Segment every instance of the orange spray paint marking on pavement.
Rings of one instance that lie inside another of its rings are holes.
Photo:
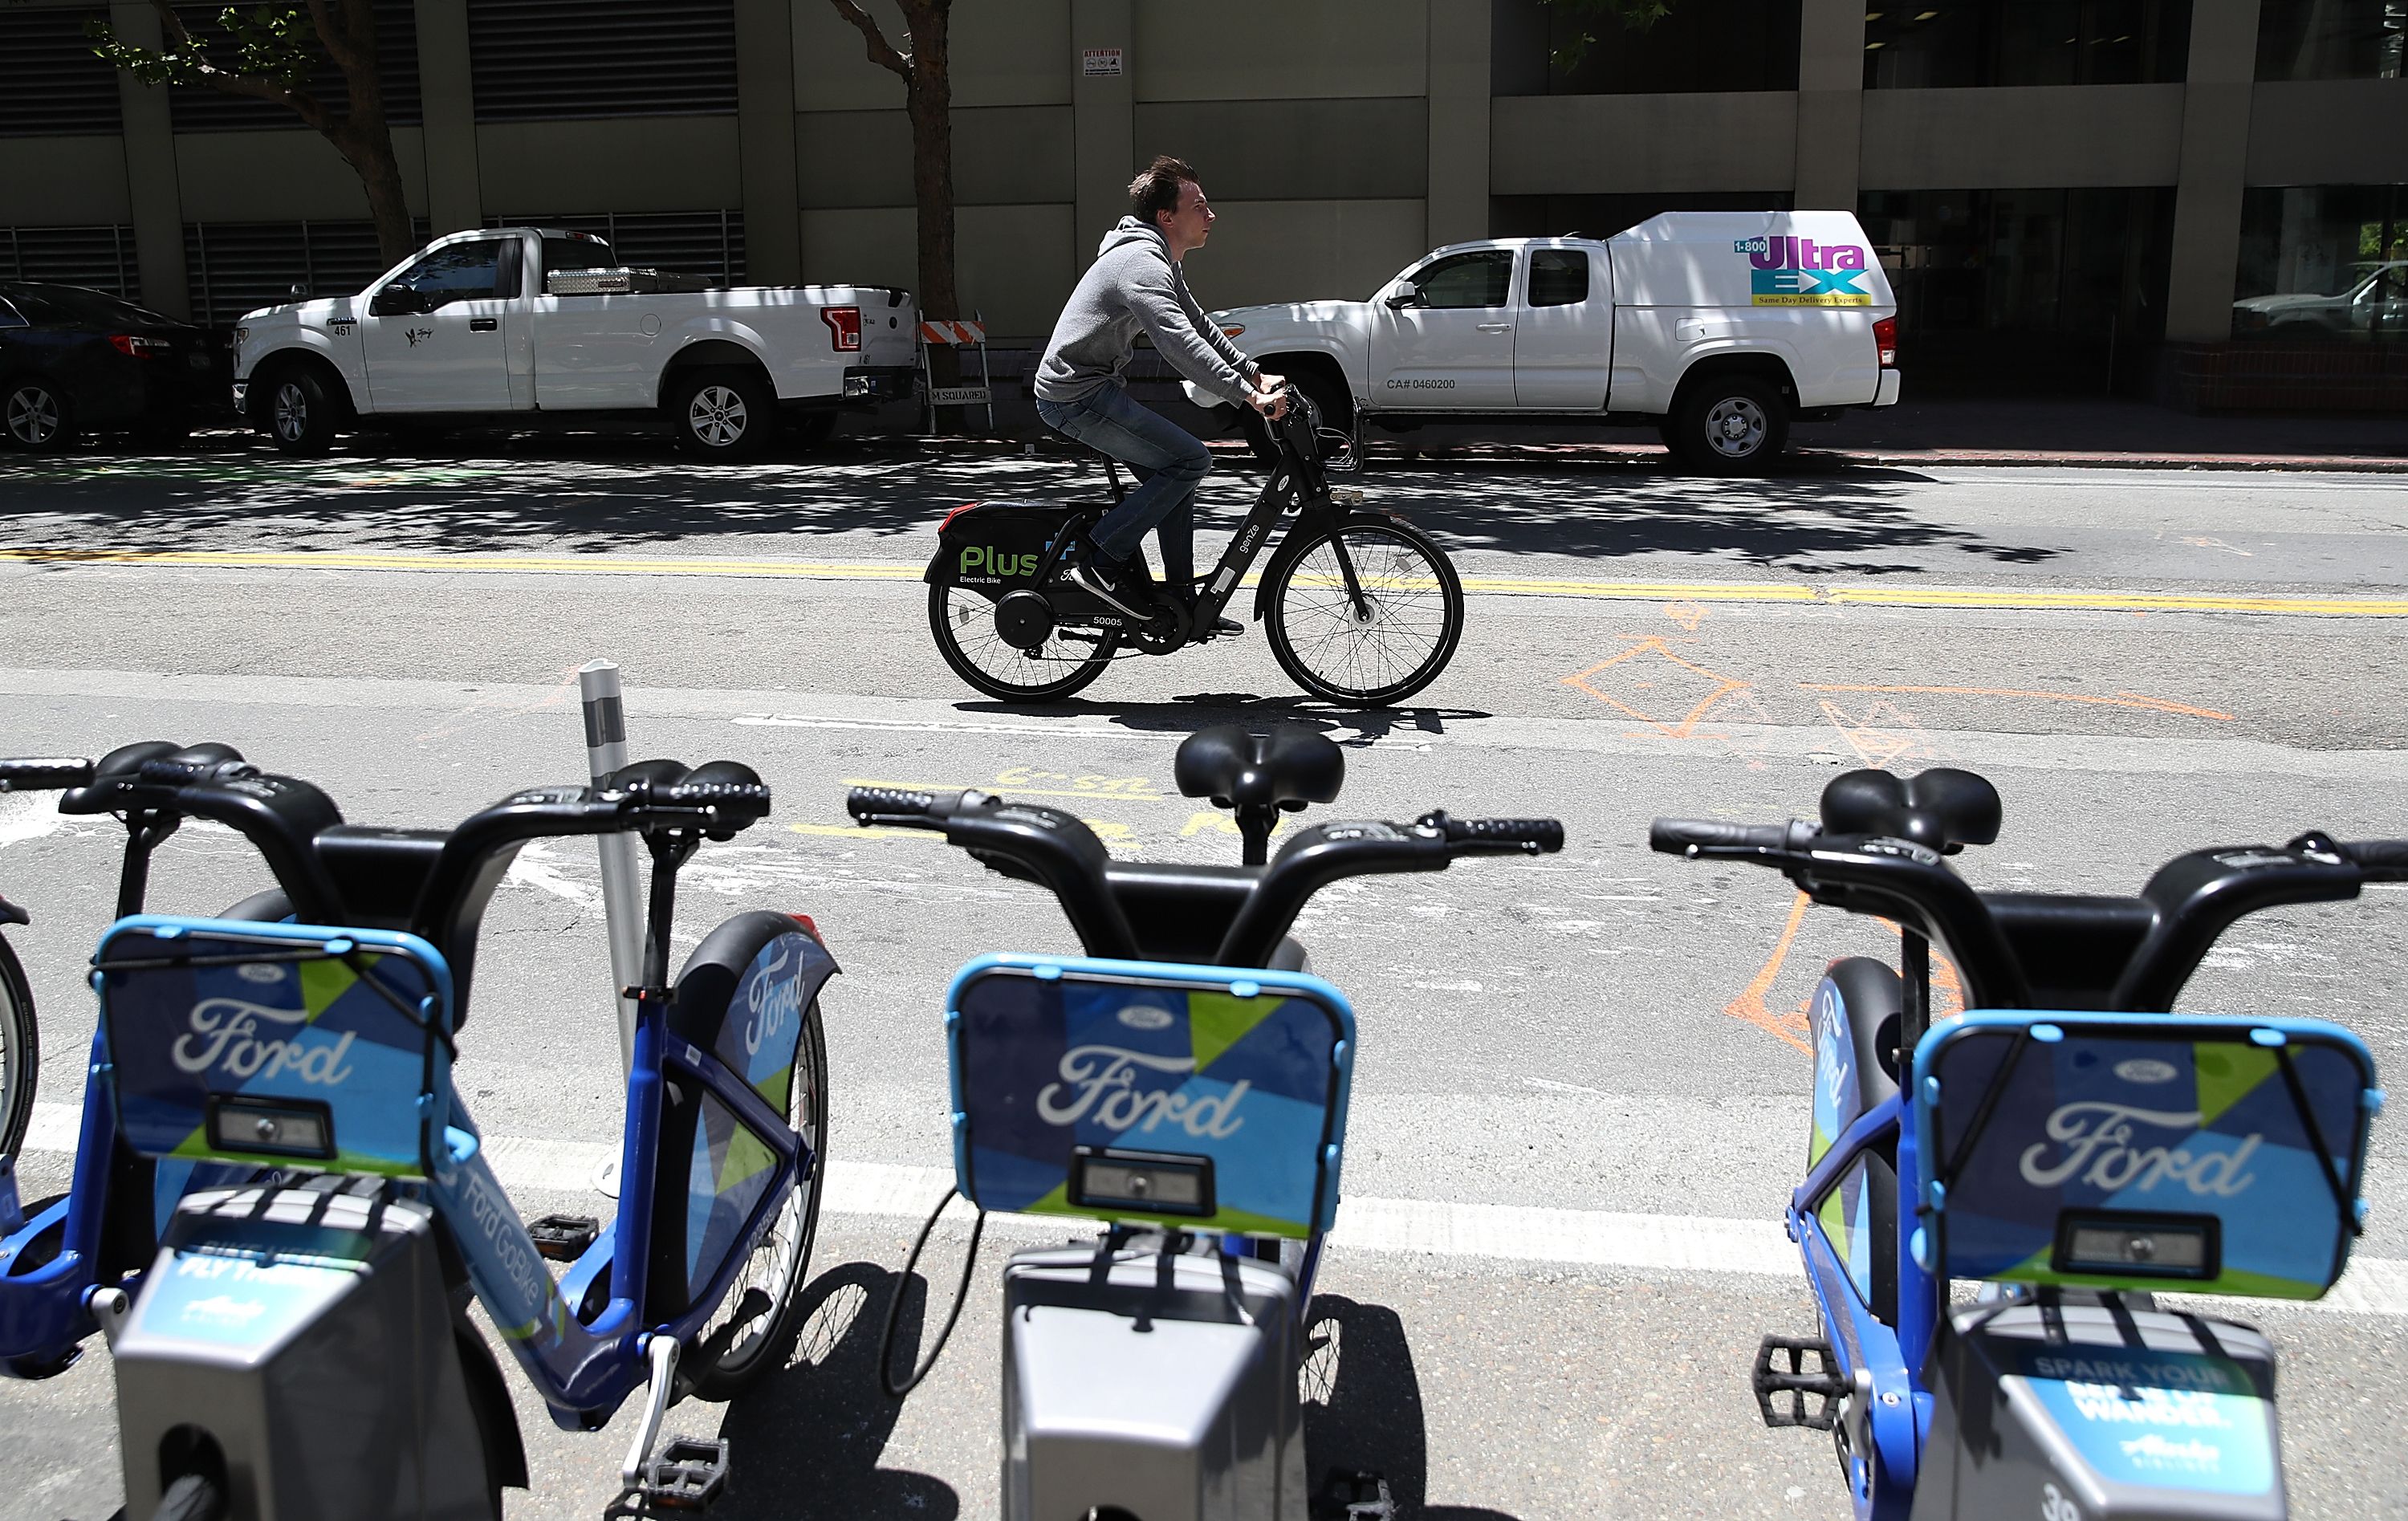
[[[1775,1013],[1765,999],[1778,977],[1812,900],[1803,891],[1797,893],[1788,916],[1770,956],[1742,990],[1725,1009],[1724,1013],[1761,1028],[1804,1052],[1811,1053],[1806,1012],[1811,997],[1793,1013]]]
[[[2118,693],[2112,696],[2024,689],[2004,689],[1957,686],[1871,685],[1800,682],[1801,691],[1879,694],[1957,696],[2044,700],[2155,711],[2216,721],[2235,721],[2237,715],[2132,693]]]
[[[1674,653],[1661,636],[1623,636],[1633,640],[1626,651],[1565,678],[1562,682],[1653,727],[1669,739],[1695,738],[1697,726],[1716,705],[1735,694],[1748,690],[1751,683],[1715,672]],[[1615,695],[1608,686],[1634,694],[1654,691],[1659,685],[1703,692],[1679,718],[1664,718],[1652,711],[1652,700],[1645,708]],[[1655,659],[1669,664],[1670,669],[1651,667]],[[1641,664],[1643,658],[1652,658],[1650,666]]]

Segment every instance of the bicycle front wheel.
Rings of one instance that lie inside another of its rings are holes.
[[[21,966],[5,939],[0,939],[0,1156],[14,1156],[19,1151],[31,1118],[38,1069],[38,1043],[32,996]]]
[[[781,1360],[815,1239],[823,1184],[826,1175],[826,1056],[819,1006],[815,997],[806,1007],[797,1040],[788,1098],[789,1124],[815,1158],[811,1178],[799,1180],[782,1202],[777,1216],[752,1251],[720,1305],[699,1331],[690,1372],[697,1397],[723,1401]]]
[[[1006,701],[1033,702],[1058,700],[1082,690],[1104,672],[1119,641],[1119,632],[1108,629],[1090,640],[1069,639],[1057,629],[1034,650],[1024,650],[1006,641],[996,627],[994,603],[977,592],[958,587],[930,585],[927,618],[939,650],[953,671],[980,692]]]
[[[1347,706],[1382,706],[1398,702],[1424,689],[1442,672],[1459,642],[1465,617],[1461,583],[1443,552],[1424,534],[1401,523],[1354,521],[1315,537],[1282,567],[1269,589],[1268,632],[1273,655],[1291,680],[1312,696]]]

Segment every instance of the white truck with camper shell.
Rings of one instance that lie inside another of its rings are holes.
[[[1697,468],[1727,475],[1761,469],[1782,452],[1794,420],[1828,420],[1847,409],[1892,406],[1899,398],[1895,296],[1862,227],[1846,212],[1665,213],[1612,237],[1493,239],[1438,248],[1364,301],[1322,301],[1231,309],[1211,315],[1248,358],[1304,388],[1330,425],[1357,436],[1363,422],[1401,432],[1432,423],[1567,422],[1656,425],[1675,453]]]
[[[534,226],[457,232],[437,239],[354,295],[299,301],[248,313],[235,331],[236,408],[288,454],[323,453],[340,432],[371,419],[438,423],[546,414],[638,414],[666,421],[681,446],[709,458],[747,457],[767,447],[789,413],[810,442],[826,436],[839,409],[913,395],[918,318],[908,292],[878,286],[713,287],[697,279],[619,267],[608,243],[591,235]]]

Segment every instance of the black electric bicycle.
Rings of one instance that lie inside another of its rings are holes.
[[[949,667],[979,691],[1008,701],[1048,701],[1068,696],[1092,683],[1115,657],[1165,654],[1208,639],[1258,555],[1278,538],[1252,606],[1283,670],[1310,696],[1350,707],[1397,703],[1425,688],[1442,672],[1459,643],[1465,616],[1462,585],[1441,548],[1398,515],[1362,509],[1360,491],[1333,491],[1320,452],[1320,416],[1308,396],[1291,390],[1294,405],[1275,423],[1245,414],[1250,440],[1267,462],[1268,479],[1213,570],[1192,588],[1193,598],[1154,595],[1154,616],[1138,624],[1069,581],[1065,560],[1070,546],[1124,495],[1117,467],[1107,460],[1108,501],[973,503],[947,515],[926,574],[930,629]]]

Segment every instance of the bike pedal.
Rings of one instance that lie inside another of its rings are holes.
[[[1819,1430],[1832,1430],[1838,1417],[1838,1399],[1848,1390],[1831,1347],[1824,1340],[1767,1335],[1762,1340],[1753,1368],[1752,1386],[1764,1424],[1770,1428],[1798,1427]],[[1804,1364],[1810,1353],[1818,1362],[1819,1371],[1808,1372]],[[1786,1410],[1776,1408],[1776,1398],[1784,1393],[1790,1397]],[[1809,1398],[1816,1401],[1810,1409]]]
[[[730,1443],[724,1439],[706,1440],[672,1436],[649,1459],[644,1470],[642,1490],[646,1503],[662,1510],[698,1511],[709,1507],[722,1497],[728,1480]]]
[[[1381,1474],[1358,1471],[1331,1471],[1311,1507],[1312,1521],[1398,1521],[1399,1513],[1387,1482]]]
[[[599,1222],[590,1215],[549,1214],[527,1224],[525,1228],[541,1256],[553,1260],[575,1261],[599,1238]]]

